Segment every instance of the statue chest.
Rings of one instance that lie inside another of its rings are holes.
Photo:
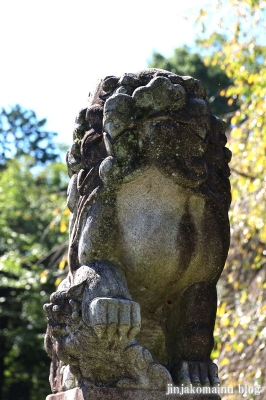
[[[163,281],[170,284],[174,280],[180,281],[180,277],[195,260],[199,257],[199,253],[204,244],[204,217],[205,201],[195,196],[191,196],[188,192],[161,174],[158,170],[150,168],[139,178],[129,183],[123,185],[117,195],[117,212],[119,235],[118,244],[119,248],[120,260],[124,266],[129,279],[141,285],[154,285],[153,280],[156,279],[155,287]]]

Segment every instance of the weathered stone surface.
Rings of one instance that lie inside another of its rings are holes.
[[[111,388],[95,388],[91,389],[87,388],[77,388],[68,391],[59,393],[52,395],[47,396],[45,400],[113,400],[168,400],[174,399],[187,400],[220,400],[220,396],[216,395],[184,395],[186,394],[180,395],[176,394],[172,395],[166,395],[166,393],[162,391],[157,391],[151,390],[147,391],[141,390],[127,390]]]
[[[78,385],[101,387],[93,389],[94,393],[106,387],[143,391],[152,390],[165,391],[168,383],[216,386],[219,381],[217,367],[210,359],[216,310],[216,285],[225,263],[229,245],[228,211],[230,200],[229,168],[230,152],[226,147],[225,124],[211,114],[203,85],[191,77],[182,77],[163,70],[147,69],[135,74],[125,74],[120,78],[109,76],[100,83],[91,97],[89,107],[82,110],[76,120],[73,144],[66,155],[70,181],[68,192],[68,206],[71,212],[69,255],[69,274],[51,297],[51,303],[45,305],[48,323],[45,347],[52,358],[50,381],[53,393],[74,389]]]

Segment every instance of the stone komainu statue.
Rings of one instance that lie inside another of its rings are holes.
[[[230,204],[229,163],[231,154],[226,147],[225,124],[211,114],[203,85],[198,80],[157,69],[147,69],[135,74],[126,74],[121,77],[109,76],[100,82],[90,100],[89,107],[81,111],[77,117],[73,145],[66,155],[70,181],[68,192],[68,206],[71,212],[69,255],[70,272],[45,306],[48,323],[45,346],[52,359],[50,381],[53,392],[69,389],[79,385],[166,390],[168,383],[190,383],[200,385],[218,385],[217,366],[210,361],[217,303],[216,284],[224,267],[229,245],[228,209]]]

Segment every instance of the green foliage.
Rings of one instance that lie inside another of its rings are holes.
[[[2,330],[1,337],[3,356],[4,381],[2,385],[2,398],[10,400],[14,398],[37,400],[46,396],[49,391],[48,376],[50,363],[43,348],[43,341],[46,324],[42,309],[42,305],[49,300],[49,295],[54,289],[55,278],[59,273],[56,267],[65,250],[66,234],[62,232],[62,222],[66,225],[65,202],[66,174],[65,167],[60,163],[54,163],[33,173],[29,167],[32,163],[32,159],[26,158],[20,161],[16,160],[9,161],[5,170],[0,177],[0,205],[2,212],[0,223],[1,238],[0,243],[0,322]]]
[[[59,278],[63,271],[57,268],[65,253],[67,238],[66,229],[68,216],[66,211],[65,198],[68,179],[65,165],[59,162],[49,163],[45,166],[31,168],[38,160],[46,163],[50,159],[54,159],[57,155],[49,152],[54,146],[50,141],[51,135],[43,136],[46,146],[49,150],[48,155],[40,153],[32,146],[33,157],[23,155],[33,143],[26,140],[24,151],[21,141],[15,153],[11,148],[15,159],[4,158],[4,169],[0,176],[0,206],[1,210],[0,229],[0,382],[0,399],[7,400],[36,400],[43,399],[50,391],[48,379],[50,361],[43,347],[43,342],[46,325],[45,317],[42,308],[43,304],[49,301],[49,297],[55,288],[55,280]],[[25,137],[31,136],[23,126]],[[23,114],[33,117],[30,111]]]
[[[228,114],[228,118],[232,112],[236,110],[237,106],[236,97],[235,99],[231,96],[228,97],[219,95],[221,91],[226,89],[230,86],[232,82],[225,72],[217,65],[206,66],[203,57],[198,53],[194,53],[190,52],[188,47],[185,46],[180,48],[176,48],[172,57],[166,58],[157,52],[153,53],[151,62],[149,63],[149,67],[161,68],[175,73],[179,75],[192,76],[200,80],[205,85],[211,108],[213,113],[221,118]]]
[[[218,1],[213,11],[209,10],[201,14],[200,19],[207,28],[210,21],[218,29],[214,32],[205,31],[198,42],[204,47],[206,56],[205,61],[208,66],[218,66],[227,73],[233,83],[225,90],[221,91],[221,96],[238,98],[239,107],[231,120],[231,128],[229,134],[229,146],[233,153],[231,168],[232,173],[231,180],[233,200],[230,214],[232,230],[231,247],[226,268],[222,278],[221,291],[222,297],[218,312],[216,331],[218,337],[214,354],[221,366],[221,376],[227,385],[247,384],[251,386],[258,385],[265,386],[266,376],[263,364],[266,354],[265,338],[266,300],[266,273],[265,269],[266,241],[266,227],[264,223],[266,215],[266,183],[265,179],[266,161],[266,123],[265,119],[266,103],[266,47],[262,41],[266,19],[266,2],[261,0],[228,0],[224,2]],[[255,397],[259,400],[265,399],[265,393]],[[230,19],[226,18],[230,11]],[[215,21],[215,15],[220,17]],[[233,397],[237,400],[243,397]]]
[[[17,158],[26,155],[30,155],[33,161],[33,165],[44,164],[57,159],[59,154],[56,150],[55,145],[52,140],[57,134],[53,132],[45,131],[44,127],[46,119],[38,120],[34,111],[30,110],[23,110],[20,105],[16,105],[9,110],[2,108],[0,115],[0,169],[4,168],[8,159]]]
[[[9,161],[7,169],[0,176],[0,201],[1,213],[0,228],[1,232],[0,245],[0,256],[3,256],[18,249],[25,254],[26,265],[29,266],[29,262],[41,256],[43,249],[43,242],[49,248],[53,247],[53,244],[58,242],[57,233],[52,231],[47,236],[45,232],[52,220],[56,220],[57,209],[64,207],[61,200],[65,200],[65,192],[67,184],[66,167],[61,163],[54,163],[37,171],[29,169],[32,163],[32,158],[25,158],[21,161],[15,160]],[[29,254],[29,249],[33,255]]]

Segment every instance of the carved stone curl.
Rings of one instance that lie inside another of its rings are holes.
[[[68,206],[71,212],[69,255],[70,272],[51,298],[51,303],[45,305],[48,323],[45,347],[52,358],[50,381],[53,393],[81,386],[111,387],[147,390],[166,390],[168,384],[219,385],[217,366],[210,359],[216,310],[216,285],[225,263],[229,245],[228,209],[230,204],[229,163],[231,154],[226,147],[225,124],[210,113],[204,87],[198,80],[157,69],[147,69],[135,74],[126,74],[119,78],[110,76],[100,82],[90,100],[89,107],[80,111],[74,132],[74,143],[66,155],[70,181],[68,192]]]

